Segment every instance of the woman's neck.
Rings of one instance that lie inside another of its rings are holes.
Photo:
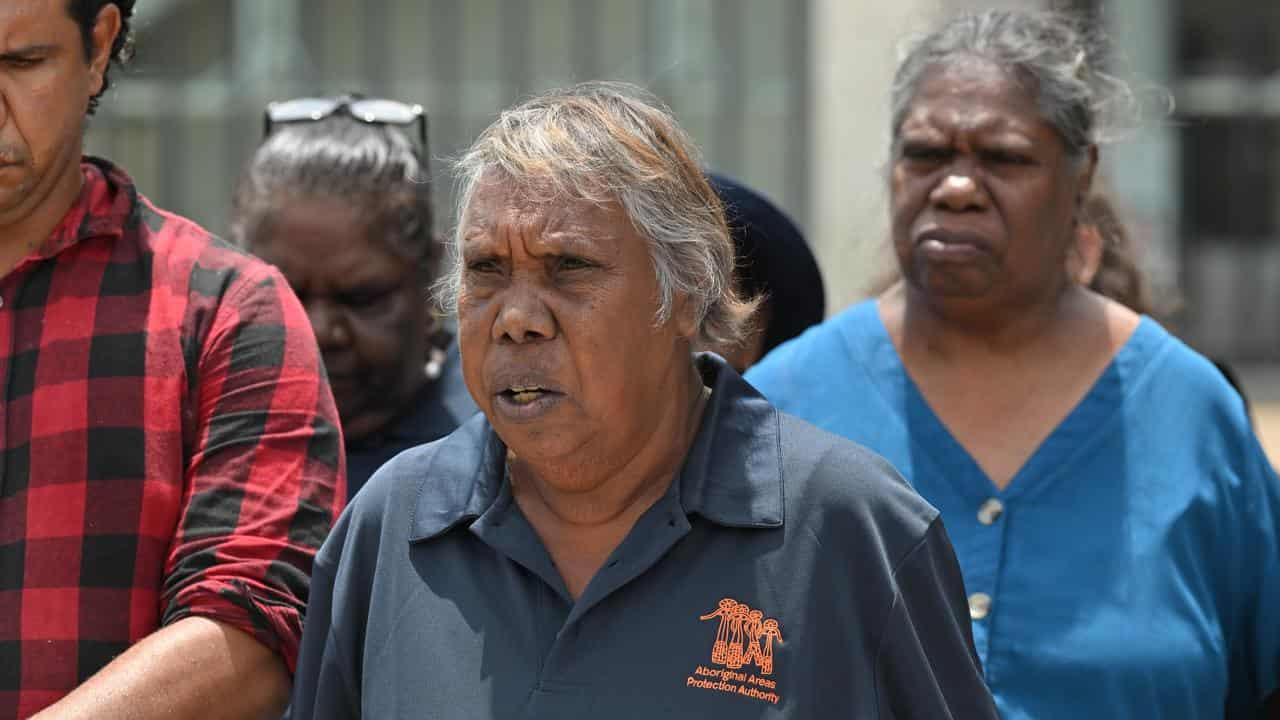
[[[639,451],[619,465],[579,458],[575,463],[537,464],[509,454],[511,486],[514,500],[543,543],[564,582],[569,595],[576,600],[641,517],[668,490],[685,457],[700,424],[709,392],[704,388],[696,370],[691,365],[689,380],[680,386],[676,400]],[[565,484],[565,474],[580,473],[588,476]],[[584,492],[567,492],[555,486],[587,488]],[[544,481],[550,477],[558,478],[559,484]]]
[[[513,493],[522,510],[531,516],[538,515],[545,521],[583,530],[623,522],[629,525],[664,494],[681,466],[699,426],[709,392],[703,385],[697,370],[691,366],[687,380],[679,384],[669,410],[653,426],[653,434],[632,456],[621,460],[577,456],[564,461],[538,462],[509,453]],[[580,492],[564,491],[565,487],[591,488]],[[558,478],[556,483],[545,482],[543,478]],[[582,479],[565,483],[566,477]]]
[[[1071,336],[1085,319],[1102,311],[1091,292],[1073,284],[1039,298],[1030,298],[1007,311],[962,303],[951,305],[933,302],[920,291],[901,282],[882,294],[879,304],[881,317],[895,344],[904,355],[926,355],[941,359],[964,357],[1006,358],[1014,360],[1038,353],[1056,345],[1065,337]]]

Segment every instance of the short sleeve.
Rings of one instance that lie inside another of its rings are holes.
[[[1239,540],[1245,579],[1238,598],[1243,618],[1238,625],[1237,646],[1233,652],[1228,717],[1280,719],[1280,480],[1255,441],[1252,468],[1253,472],[1246,478],[1243,490],[1247,500],[1242,506],[1244,515],[1240,523],[1246,535]],[[1258,715],[1263,706],[1268,710]]]
[[[294,669],[314,558],[345,498],[342,440],[335,407],[306,314],[275,269],[248,263],[218,304],[200,353],[190,401],[191,448],[186,457],[184,496],[174,542],[168,560],[162,600],[165,625],[194,614],[240,628],[280,655]]]
[[[974,646],[961,574],[953,549],[940,519],[935,519],[921,540],[899,565],[894,575],[896,593],[879,645],[876,664],[879,717],[886,720],[997,719],[997,715],[992,698],[985,684]]]

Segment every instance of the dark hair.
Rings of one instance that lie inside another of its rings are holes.
[[[1104,138],[1105,126],[1124,122],[1124,116],[1140,114],[1134,95],[1125,81],[1105,72],[1105,44],[1101,34],[1070,17],[1059,13],[1006,10],[990,10],[977,14],[961,15],[913,44],[896,70],[892,87],[892,134],[895,140],[923,77],[935,66],[966,57],[985,59],[1013,74],[1034,97],[1045,120],[1058,132],[1069,155],[1077,156]]]
[[[1176,311],[1172,302],[1156,302],[1151,296],[1145,277],[1136,257],[1136,252],[1123,220],[1109,197],[1101,192],[1094,192],[1086,200],[1082,209],[1081,224],[1096,231],[1101,238],[1102,252],[1098,269],[1089,286],[1094,291],[1124,305],[1135,312],[1162,319]],[[1221,359],[1209,358],[1225,379],[1240,396],[1248,416],[1251,406],[1242,382],[1232,368]]]
[[[264,223],[269,223],[271,213],[293,198],[331,198],[358,210],[395,254],[418,265],[426,283],[434,278],[440,253],[432,232],[432,210],[427,165],[411,140],[395,127],[358,121],[342,113],[320,121],[283,124],[256,150],[238,185],[233,200],[231,235],[235,242],[245,248]]]
[[[98,16],[102,9],[108,5],[116,4],[121,16],[121,28],[112,45],[109,64],[103,75],[103,83],[100,92],[90,99],[87,113],[91,115],[97,110],[100,97],[106,92],[110,85],[109,71],[111,62],[123,64],[132,58],[134,46],[131,24],[136,0],[68,0],[67,10],[71,18],[79,25],[86,60],[92,56],[95,50],[92,33]]]
[[[1152,298],[1144,275],[1138,263],[1136,252],[1124,222],[1108,196],[1100,192],[1093,192],[1085,200],[1081,209],[1080,226],[1098,233],[1101,241],[1101,255],[1098,268],[1089,285],[1090,289],[1122,304],[1137,313],[1156,316],[1168,309],[1158,307]]]
[[[819,266],[801,231],[790,218],[766,198],[731,178],[715,173],[708,173],[708,180],[721,199],[735,254],[735,285],[743,298],[762,298],[770,307],[763,331],[762,354],[766,354],[781,343],[798,336],[811,326],[822,322],[825,311],[824,286]]]

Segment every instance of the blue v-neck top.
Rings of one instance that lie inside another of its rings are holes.
[[[1211,718],[1254,718],[1258,704],[1280,685],[1280,483],[1256,440],[1239,397],[1211,364],[1146,317],[1093,387],[1001,492],[935,415],[905,369],[872,301],[858,304],[775,351],[747,374],[747,379],[781,409],[863,444],[890,460],[941,513],[960,560],[969,599],[976,646],[1002,718]]]

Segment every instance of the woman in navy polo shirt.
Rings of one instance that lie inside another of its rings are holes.
[[[774,351],[747,376],[776,405],[882,453],[940,510],[954,536],[968,592],[976,644],[1002,717],[1008,720],[1096,717],[1127,719],[1254,717],[1280,683],[1280,486],[1249,426],[1243,402],[1215,368],[1156,324],[1079,283],[1071,258],[1097,163],[1101,121],[1121,87],[1100,69],[1101,60],[1074,25],[1053,15],[995,11],[959,18],[921,41],[899,66],[894,85],[891,205],[892,237],[903,281]]]
[[[633,87],[590,83],[535,98],[503,113],[459,161],[460,194],[455,261],[443,292],[457,312],[464,378],[482,413],[442,440],[403,453],[379,470],[345,513],[317,558],[293,702],[293,718],[598,718],[995,718],[973,649],[959,569],[938,516],[876,455],[776,411],[717,356],[694,350],[737,340],[753,307],[732,289],[733,254],[720,203],[700,170],[695,149],[668,113]]]

